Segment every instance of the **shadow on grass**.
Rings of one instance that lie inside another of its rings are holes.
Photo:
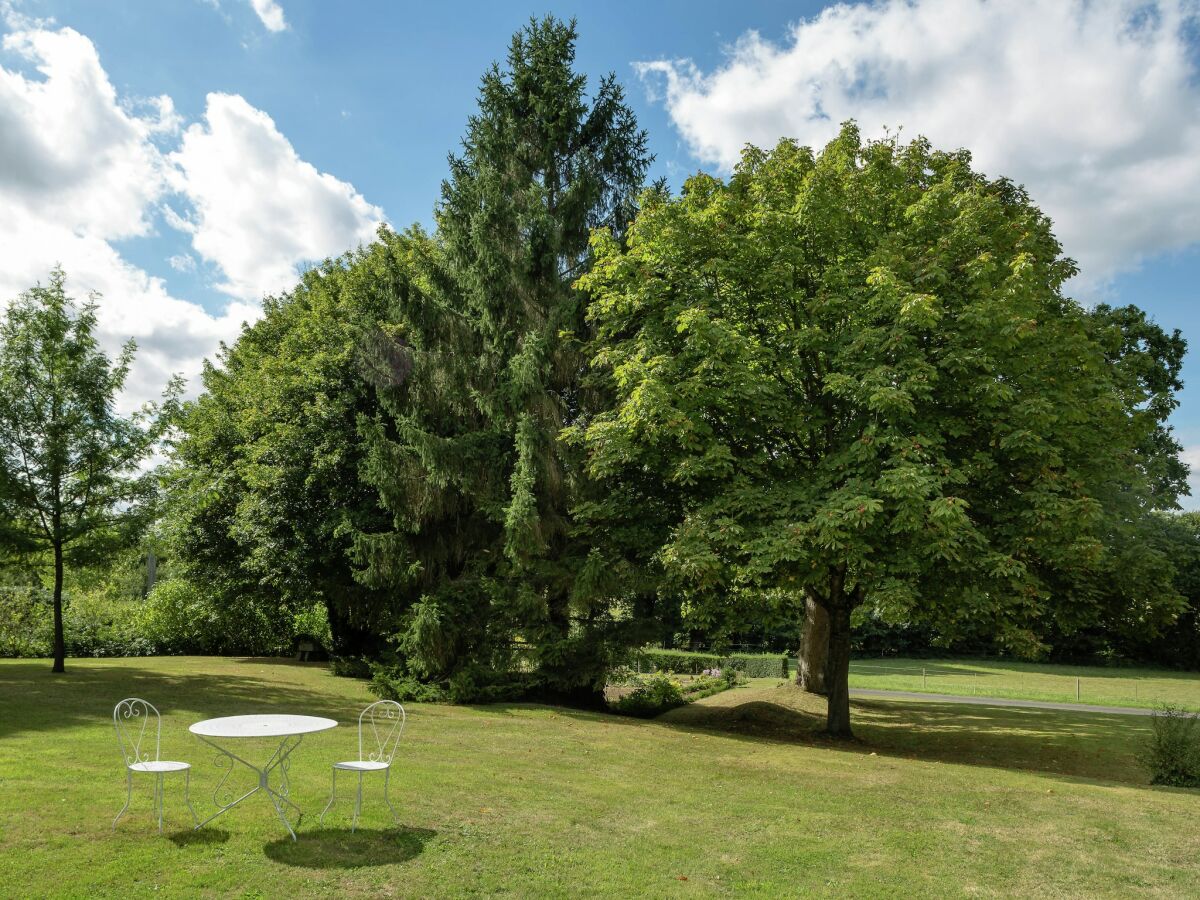
[[[192,828],[175,832],[167,836],[169,840],[178,847],[201,846],[213,846],[226,843],[230,838],[230,832],[217,828],[206,827],[197,830]]]
[[[856,739],[848,742],[825,736],[823,704],[789,687],[780,689],[779,699],[748,699],[745,703],[722,705],[693,704],[672,711],[653,721],[671,728],[726,735],[735,739],[816,746],[836,751],[1044,773],[1072,780],[1118,782],[1148,789],[1148,779],[1137,757],[1150,727],[1146,718],[1025,708],[853,699],[852,716]]]
[[[278,675],[230,674],[224,658],[213,658],[222,668],[211,673],[203,671],[202,660],[191,670],[154,669],[156,658],[138,660],[124,659],[110,665],[91,660],[68,660],[66,673],[50,674],[46,660],[6,662],[0,668],[0,738],[22,732],[52,731],[73,728],[81,724],[111,724],[112,707],[123,697],[136,696],[150,700],[165,718],[175,713],[203,719],[210,716],[285,712],[323,716],[349,723],[362,708],[328,691],[313,690],[278,679]],[[245,658],[236,661],[268,667],[274,672],[287,667],[318,668],[322,666],[289,660]],[[371,700],[363,688],[363,705]]]
[[[427,842],[437,834],[433,829],[402,827],[386,829],[324,829],[300,832],[294,842],[291,838],[281,838],[265,845],[264,854],[271,859],[286,865],[313,869],[355,868],[403,863],[419,855]]]

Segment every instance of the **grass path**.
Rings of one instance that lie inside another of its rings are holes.
[[[833,745],[813,736],[820,705],[788,686],[759,683],[712,697],[651,722],[527,705],[473,707],[413,706],[391,785],[404,825],[393,829],[377,794],[368,791],[358,834],[350,835],[348,806],[318,829],[314,820],[328,794],[330,762],[353,751],[352,718],[370,698],[361,682],[334,678],[321,667],[263,660],[167,658],[70,661],[68,675],[52,677],[44,661],[0,661],[0,894],[77,897],[472,896],[852,896],[1194,896],[1200,880],[1200,839],[1195,824],[1200,792],[1148,788],[1134,758],[1148,724],[1140,718],[873,700],[853,702],[860,743]],[[150,817],[151,784],[145,780],[115,834],[108,827],[123,798],[123,776],[111,727],[111,704],[126,695],[144,696],[162,709],[164,755],[193,762],[193,798],[202,816],[218,776],[210,758],[185,728],[200,717],[251,712],[288,711],[332,716],[344,726],[306,739],[292,765],[293,795],[308,813],[297,844],[285,836],[270,807],[253,799],[198,833],[187,828],[178,784],[167,793],[168,835],[159,838]]]

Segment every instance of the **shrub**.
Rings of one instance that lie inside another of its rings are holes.
[[[1200,718],[1175,706],[1165,705],[1154,711],[1151,722],[1152,733],[1143,756],[1143,763],[1149,771],[1152,784],[1186,787],[1200,787]]]
[[[735,669],[749,677],[789,678],[789,659],[782,655],[756,655],[746,654],[722,655],[675,650],[642,649],[635,656],[635,661],[641,661],[642,669],[663,670],[695,675],[701,674],[705,669]]]
[[[310,639],[319,645],[326,653],[332,648],[332,640],[327,607],[321,603],[315,603],[294,615],[292,629],[294,638],[298,640],[304,637]]]
[[[65,650],[69,657],[145,656],[155,652],[154,642],[145,637],[140,626],[141,602],[133,600],[114,599],[98,592],[72,591],[64,595],[63,621]],[[49,592],[41,587],[3,586],[0,590],[0,657],[49,657],[52,652],[52,611]]]
[[[330,671],[334,676],[352,678],[372,678],[374,673],[374,667],[372,663],[363,657],[355,656],[332,656],[330,660]],[[384,699],[396,699],[396,698],[379,695]]]
[[[155,644],[144,635],[140,626],[141,602],[134,600],[116,600],[96,594],[76,592],[64,606],[64,642],[67,655],[74,657],[126,657],[147,656],[155,653]]]
[[[680,683],[676,679],[665,673],[657,673],[647,678],[641,686],[615,702],[612,708],[621,714],[645,718],[651,718],[686,703]]]
[[[445,702],[449,700],[449,693],[445,686],[421,682],[409,674],[401,672],[394,667],[377,665],[372,667],[373,671],[369,687],[372,694],[383,699],[401,702]]]
[[[401,664],[392,663],[371,665],[372,676],[369,690],[377,696],[401,702],[449,702],[457,704],[502,702],[524,699],[534,692],[537,685],[529,673],[499,673],[477,666],[469,666],[459,670],[448,681],[436,682],[421,681]]]
[[[22,586],[2,585],[0,589],[0,657],[42,657],[50,655],[52,622],[49,591]]]
[[[186,579],[169,579],[157,583],[146,599],[140,621],[142,632],[156,647],[159,653],[180,654],[189,653],[235,655],[239,654],[268,656],[291,655],[293,648],[293,616],[279,605],[249,597],[241,598],[235,603],[229,602],[219,593]]]

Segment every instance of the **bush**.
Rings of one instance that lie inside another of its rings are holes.
[[[400,702],[446,702],[450,699],[448,690],[443,686],[421,682],[409,674],[402,673],[393,667],[381,666],[374,666],[369,689],[378,698]]]
[[[406,702],[449,702],[457,704],[486,703],[521,700],[536,692],[538,685],[530,673],[500,673],[478,666],[468,666],[456,672],[445,682],[425,682],[418,679],[401,664],[372,664],[372,676],[369,690],[380,698]]]
[[[1152,733],[1143,756],[1143,763],[1149,771],[1152,784],[1186,787],[1200,787],[1200,718],[1175,706],[1165,705],[1154,711],[1152,718]]]
[[[359,678],[369,678],[373,676],[374,668],[373,664],[365,658],[358,656],[332,656],[330,660],[330,671],[336,677]],[[380,695],[384,699],[395,699],[397,698]]]
[[[0,589],[0,657],[45,657],[51,654],[52,626],[51,595],[42,589],[20,586],[2,585]]]
[[[643,670],[663,670],[694,675],[700,674],[706,669],[733,669],[749,677],[788,678],[790,669],[788,657],[780,655],[763,655],[737,654],[724,656],[715,654],[675,650],[644,649],[635,653],[635,662],[640,661]]]
[[[64,593],[63,618],[65,652],[72,657],[146,656],[155,653],[155,644],[143,635],[140,623],[141,603],[134,600],[113,599],[101,593],[82,591]],[[0,657],[48,658],[53,652],[53,612],[50,592],[40,587],[4,586],[0,588]]]
[[[612,707],[617,713],[644,718],[651,718],[669,710],[687,704],[682,688],[679,682],[666,673],[656,673],[645,680],[642,686],[616,701]]]
[[[293,639],[298,641],[304,638],[314,641],[326,654],[332,649],[332,639],[327,607],[321,603],[315,603],[294,615],[292,626]]]
[[[144,636],[140,625],[141,602],[134,600],[115,600],[99,595],[81,593],[73,596],[64,606],[64,641],[66,654],[71,657],[132,657],[153,655],[156,651],[155,644]]]
[[[240,598],[237,603],[226,603],[221,596],[185,579],[169,579],[157,583],[146,599],[140,621],[143,635],[156,646],[158,653],[284,656],[293,654],[294,616],[277,604],[259,601],[254,598]]]

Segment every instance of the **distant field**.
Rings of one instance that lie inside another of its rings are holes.
[[[1149,708],[1168,703],[1200,712],[1200,674],[1156,669],[1115,668],[1059,665],[988,660],[930,660],[889,658],[882,660],[862,659],[851,662],[850,687],[1003,698],[1010,698]]]

